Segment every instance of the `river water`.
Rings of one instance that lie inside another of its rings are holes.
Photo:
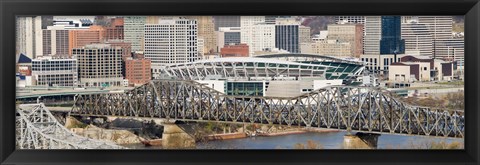
[[[321,133],[315,132],[311,132],[300,134],[294,134],[288,135],[267,137],[261,136],[238,139],[222,140],[203,142],[197,143],[197,149],[293,149],[297,143],[301,143],[306,144],[309,139],[321,145],[323,149],[342,149],[343,137],[347,132],[340,132]],[[395,135],[383,134],[378,138],[378,149],[412,149],[412,146],[417,146],[426,144],[434,141],[437,142],[444,142],[448,143],[455,142],[459,142],[463,144],[464,139],[456,138],[430,137],[422,136]],[[161,147],[155,146],[147,147],[140,145],[127,145],[125,146],[134,149],[161,149]]]

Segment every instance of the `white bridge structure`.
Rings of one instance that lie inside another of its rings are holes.
[[[39,104],[24,104],[18,105],[16,112],[16,143],[17,149],[123,149],[124,147],[117,145],[113,142],[101,141],[80,136],[70,131],[60,124],[45,106],[42,102]]]

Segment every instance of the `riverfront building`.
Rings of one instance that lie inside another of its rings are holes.
[[[87,45],[81,48],[74,48],[72,52],[74,57],[78,59],[79,76],[80,84],[84,86],[106,87],[107,86],[121,86],[123,81],[122,72],[122,56],[123,52],[121,47],[113,47],[107,44],[90,44],[92,45]]]
[[[151,79],[151,64],[150,60],[146,59],[135,59],[131,57],[130,57],[125,60],[125,79],[127,79],[129,84],[136,86],[142,85],[149,82]]]
[[[427,81],[443,81],[452,80],[454,75],[454,63],[442,60],[436,59],[431,58],[427,56],[405,56],[400,58],[400,62],[394,63],[390,65],[389,72],[389,81],[396,82],[404,82]]]
[[[77,59],[57,59],[50,57],[41,57],[32,60],[32,70],[33,84],[41,86],[76,86],[78,82]]]
[[[388,75],[389,65],[393,63],[400,62],[400,58],[401,58],[407,55],[403,54],[396,54],[398,55],[393,54],[377,55],[361,55],[360,57],[361,61],[365,63],[365,67],[370,71],[376,73],[383,74],[386,76]]]

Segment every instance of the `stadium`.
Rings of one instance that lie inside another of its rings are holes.
[[[271,54],[262,56],[248,57],[217,58],[208,60],[203,60],[187,63],[170,65],[161,69],[161,77],[156,77],[162,79],[170,79],[193,80],[207,85],[221,92],[231,95],[266,96],[285,97],[295,96],[315,90],[326,86],[335,85],[365,85],[363,73],[365,69],[363,62],[326,56],[309,54]]]

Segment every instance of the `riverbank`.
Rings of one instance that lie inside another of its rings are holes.
[[[280,131],[276,132],[259,132],[251,133],[249,134],[244,132],[226,133],[208,135],[207,134],[206,139],[210,141],[215,140],[220,140],[237,139],[246,138],[250,136],[264,136],[268,137],[273,136],[282,136],[296,134],[302,134],[312,132],[320,133],[324,133],[339,132],[339,130],[335,129],[314,128],[299,128],[301,129],[296,129]]]

